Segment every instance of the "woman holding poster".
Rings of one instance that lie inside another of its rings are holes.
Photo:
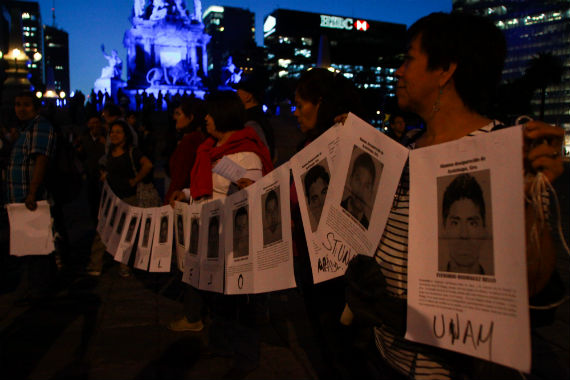
[[[195,200],[221,199],[251,184],[274,169],[269,151],[252,128],[245,126],[245,110],[242,102],[234,91],[222,91],[208,96],[206,100],[206,129],[210,137],[203,142],[198,149],[195,163],[191,173],[190,195]],[[251,326],[245,327],[233,318],[237,315],[250,314],[254,308],[252,303],[238,306],[245,299],[242,295],[239,301],[220,295],[212,306],[216,328],[234,327],[242,333],[257,335],[248,330]],[[200,331],[203,327],[202,317],[203,301],[200,292],[190,287],[185,294],[185,316],[169,325],[170,329],[176,331]],[[211,170],[222,157],[226,157],[246,170],[246,174],[235,183]],[[235,367],[241,370],[249,370],[258,365],[259,345],[256,343],[255,347],[247,345],[247,354],[236,349]],[[228,343],[238,348],[241,343],[232,341]],[[234,336],[234,333],[227,335],[224,331],[223,335]],[[212,342],[213,346],[220,343]],[[184,200],[182,195],[178,200]]]
[[[404,62],[395,74],[398,79],[397,94],[398,104],[401,109],[418,114],[426,123],[427,129],[410,144],[410,148],[422,148],[492,131],[499,123],[485,116],[487,102],[492,96],[500,79],[506,50],[503,34],[490,20],[471,15],[456,13],[449,14],[437,13],[424,17],[411,26],[408,32],[409,48]],[[382,294],[382,299],[364,301],[370,308],[357,305],[362,299],[356,285],[348,292],[348,305],[357,317],[372,309],[374,303],[383,307],[376,314],[375,341],[379,352],[381,371],[393,378],[421,378],[443,379],[478,376],[480,368],[471,366],[469,357],[411,342],[403,338],[406,324],[406,300],[407,296],[409,184],[409,172],[405,168],[389,218],[375,256],[379,268],[378,295]],[[540,122],[529,122],[525,127],[525,142],[540,140],[544,144],[524,146],[525,165],[530,176],[540,171],[551,181],[560,175],[563,170],[560,154],[563,130]],[[529,294],[536,297],[552,277],[555,255],[547,222],[539,233],[541,251],[527,244]],[[474,207],[475,202],[470,200],[466,207],[445,211],[444,220],[449,224],[452,211],[460,216],[464,214],[483,215],[482,207]],[[526,211],[527,226],[532,225],[535,214],[528,204]],[[484,373],[489,378],[501,376],[497,373]],[[450,263],[450,268],[454,268],[455,263]]]
[[[103,171],[102,179],[106,179],[111,189],[115,195],[125,202],[136,207],[137,200],[136,187],[138,183],[146,179],[147,175],[151,172],[153,166],[152,162],[137,149],[133,147],[133,138],[131,130],[125,122],[121,120],[117,120],[111,124],[111,128],[109,133],[110,145],[105,171]],[[92,246],[89,264],[87,268],[87,274],[100,277],[103,265],[103,256],[106,248],[97,232]],[[121,263],[119,272],[122,277],[128,277],[130,273],[129,267]],[[133,170],[137,167],[138,173]]]

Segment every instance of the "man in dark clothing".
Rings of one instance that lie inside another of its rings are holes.
[[[251,127],[256,131],[260,138],[269,149],[272,160],[275,161],[275,146],[273,129],[263,110],[261,103],[264,96],[264,88],[263,83],[260,78],[252,75],[243,79],[235,85],[238,94],[246,110],[246,125]]]

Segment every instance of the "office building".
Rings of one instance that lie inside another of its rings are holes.
[[[497,26],[503,30],[506,38],[508,51],[503,74],[503,82],[511,82],[525,75],[526,70],[546,55],[547,59],[554,57],[555,65],[561,66],[561,72],[560,81],[549,85],[546,89],[544,103],[544,121],[562,126],[570,132],[570,2],[566,0],[546,0],[542,1],[524,0],[453,0],[453,10],[464,11],[484,16],[493,20]],[[532,112],[534,117],[539,117],[542,100],[541,90],[536,90],[531,101]],[[540,74],[548,75],[557,70],[552,67],[537,70]],[[570,141],[567,141],[567,149]]]
[[[45,77],[46,87],[50,89],[51,85],[55,91],[59,94],[63,91],[66,96],[70,91],[69,55],[69,50],[68,33],[55,27],[44,25],[44,47]]]
[[[322,66],[338,71],[351,80],[366,94],[363,100],[367,113],[367,117],[375,126],[381,126],[384,112],[395,95],[396,78],[394,74],[400,64],[405,45],[406,25],[340,16],[278,9],[265,18],[264,25],[264,42],[267,49],[268,68],[271,74],[272,81],[295,80],[309,67]]]

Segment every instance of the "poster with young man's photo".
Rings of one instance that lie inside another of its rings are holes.
[[[170,272],[172,256],[173,236],[173,211],[170,205],[160,207],[156,208],[155,215],[155,227],[153,243],[149,267],[149,272]]]
[[[530,370],[530,331],[526,261],[524,195],[523,172],[522,131],[521,127],[512,127],[410,151],[410,194],[408,252],[408,305],[406,339],[455,351],[525,371]]]
[[[175,245],[176,258],[178,269],[182,272],[184,272],[184,263],[186,252],[188,251],[190,227],[188,223],[188,214],[189,204],[185,202],[175,202],[174,213],[174,223]]]
[[[290,159],[290,163],[302,222],[302,226],[306,239],[308,252],[312,267],[317,268],[322,265],[325,255],[323,246],[320,241],[317,233],[319,224],[322,220],[323,210],[332,177],[338,173],[330,168],[336,168],[335,161],[341,148],[339,141],[339,130],[342,124],[337,124],[329,129]],[[300,228],[300,223],[296,221],[296,228]],[[313,270],[313,275],[318,274],[317,270]]]
[[[224,236],[224,228],[222,228],[224,213],[224,201],[219,199],[207,202],[202,205],[198,246],[200,261],[199,289],[222,293],[224,292],[224,261],[225,257]]]
[[[117,249],[124,229],[127,216],[130,207],[125,201],[117,202],[116,209],[115,221],[111,232],[106,244],[106,251],[110,253],[114,257],[117,252]],[[113,222],[111,219],[110,224]],[[113,218],[113,215],[110,217]]]
[[[249,203],[250,199],[248,190],[247,188],[226,197],[224,214],[225,216],[224,225],[226,230],[225,239],[225,294],[244,294],[253,293],[254,287],[254,276],[253,269],[254,257],[251,253],[250,234],[250,214]]]
[[[120,204],[126,203],[114,195],[108,198],[106,207],[104,211],[105,223],[101,235],[100,233],[101,241],[107,246],[116,226]]]
[[[135,268],[143,270],[148,270],[154,236],[155,224],[155,215],[158,208],[146,208],[142,210],[140,226],[140,233],[134,265]]]
[[[393,140],[353,114],[349,114],[344,124],[338,131],[340,144],[335,164],[335,174],[330,180],[328,191],[318,227],[318,242],[322,249],[312,262],[313,278],[316,283],[343,275],[349,262],[358,254],[372,256],[375,252],[387,220],[402,171],[408,155],[408,149]]]
[[[188,206],[186,222],[189,226],[189,234],[186,235],[188,243],[188,248],[186,251],[184,261],[184,269],[182,281],[196,288],[199,288],[200,268],[199,241],[200,229],[200,223],[202,204],[198,203],[193,203]]]
[[[128,263],[132,253],[140,223],[142,214],[144,209],[137,207],[129,206],[126,215],[126,219],[125,223],[114,258],[117,261],[126,264]]]

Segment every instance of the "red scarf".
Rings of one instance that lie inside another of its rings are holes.
[[[250,127],[245,127],[241,130],[236,130],[223,145],[215,147],[216,140],[210,137],[203,142],[198,148],[196,155],[196,160],[191,172],[191,194],[193,199],[198,199],[203,196],[212,195],[213,190],[212,173],[213,162],[215,162],[226,155],[243,152],[253,152],[259,157],[262,163],[262,176],[273,170],[273,166],[268,149],[259,138],[255,131]]]

